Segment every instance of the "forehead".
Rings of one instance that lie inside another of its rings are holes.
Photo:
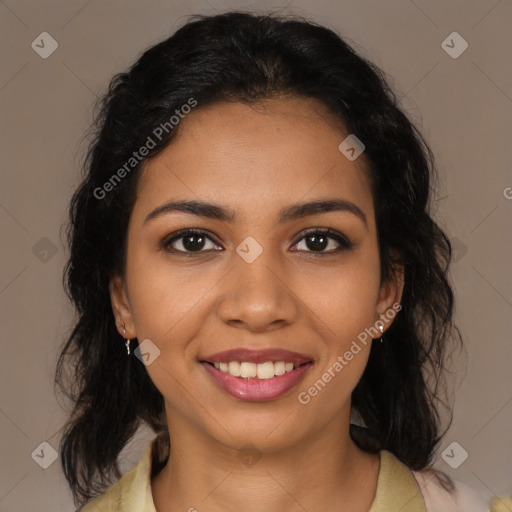
[[[139,184],[136,207],[146,210],[170,199],[206,199],[229,205],[243,214],[251,215],[267,207],[271,209],[288,203],[333,195],[354,201],[372,217],[373,204],[364,155],[351,162],[338,150],[339,144],[349,135],[341,122],[319,101],[305,98],[289,97],[261,101],[251,105],[240,103],[219,103],[203,108],[199,106],[181,120],[176,137],[161,153],[144,165]]]

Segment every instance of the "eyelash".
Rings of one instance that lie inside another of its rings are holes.
[[[300,237],[292,246],[296,245],[309,235],[315,234],[322,235],[326,235],[340,244],[337,248],[329,251],[319,252],[309,250],[305,251],[293,251],[296,252],[304,252],[311,254],[315,257],[322,257],[328,255],[337,254],[343,251],[350,250],[355,244],[347,238],[339,233],[329,228],[309,228],[302,232]],[[164,238],[161,243],[163,249],[170,253],[183,255],[187,257],[196,257],[211,250],[187,251],[177,250],[171,247],[172,243],[183,238],[188,235],[192,234],[204,236],[214,243],[216,243],[208,234],[208,232],[200,229],[190,228],[186,228],[171,234]]]

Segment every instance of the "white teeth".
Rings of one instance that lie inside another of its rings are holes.
[[[269,379],[273,377],[274,377],[274,366],[273,362],[266,362],[257,365],[257,377],[260,379]]]
[[[241,364],[237,361],[230,361],[228,365],[228,371],[231,375],[236,376],[240,376],[241,372]]]
[[[281,361],[275,363],[270,361],[258,364],[249,362],[230,361],[228,362],[214,363],[215,368],[223,372],[228,373],[232,376],[246,378],[270,379],[276,376],[282,375],[294,369],[294,363]]]
[[[246,362],[242,362],[240,368],[240,376],[244,378],[253,378],[257,376],[257,365],[254,363]]]
[[[285,363],[281,361],[282,362],[275,362],[274,365],[274,374],[278,376],[278,375],[282,375],[286,372]]]

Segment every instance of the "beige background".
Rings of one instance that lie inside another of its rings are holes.
[[[439,220],[453,240],[457,253],[452,272],[458,302],[456,319],[467,344],[467,357],[459,361],[454,424],[439,448],[436,466],[476,488],[502,494],[512,491],[512,449],[511,320],[512,312],[511,233],[512,185],[510,139],[512,105],[511,40],[512,8],[511,1],[419,1],[296,0],[288,3],[206,0],[191,1],[153,0],[148,2],[91,0],[53,1],[6,0],[0,3],[1,63],[0,93],[2,166],[0,203],[1,243],[0,299],[2,343],[0,409],[0,511],[73,511],[74,507],[58,461],[42,470],[30,454],[51,451],[42,442],[58,448],[58,430],[66,417],[53,392],[53,374],[58,350],[71,326],[72,312],[60,284],[66,251],[59,231],[66,218],[67,202],[79,179],[79,166],[85,145],[82,138],[91,120],[91,108],[96,95],[104,91],[112,75],[127,68],[145,48],[166,37],[192,13],[212,14],[229,8],[260,9],[278,8],[309,17],[339,31],[389,74],[405,108],[422,129],[433,148],[442,174],[438,205]],[[442,451],[455,440],[470,454],[467,460],[454,471],[441,457]],[[441,42],[455,30],[469,43],[469,48],[455,60],[441,48]],[[59,47],[47,60],[40,57],[30,46],[41,32],[49,32]],[[143,430],[125,453],[123,469],[133,466],[150,436]]]

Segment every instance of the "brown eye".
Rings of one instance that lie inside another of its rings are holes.
[[[297,249],[301,251],[323,254],[328,254],[337,253],[352,248],[354,244],[341,234],[329,229],[322,229],[314,228],[308,231],[294,246],[295,247],[302,244],[302,248]]]
[[[206,252],[212,250],[218,250],[216,245],[211,238],[207,236],[205,232],[201,230],[189,229],[181,230],[165,238],[162,243],[163,248],[170,252],[185,253],[197,253]]]

